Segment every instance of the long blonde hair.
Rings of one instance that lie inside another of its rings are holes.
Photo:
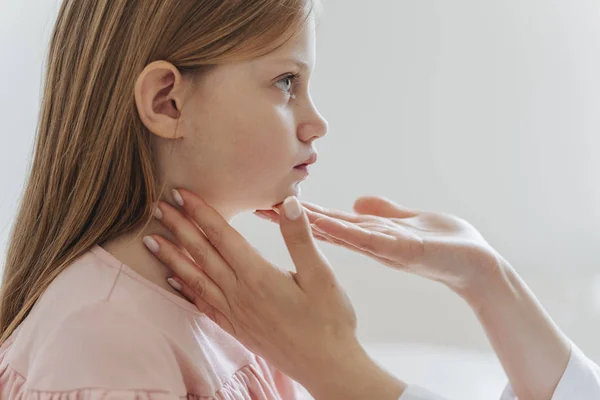
[[[173,64],[183,74],[197,74],[214,65],[257,57],[273,51],[299,31],[318,5],[310,0],[63,0],[51,39],[33,158],[26,186],[9,240],[0,296],[0,344],[4,343],[23,320],[46,288],[69,264],[95,244],[104,242],[149,222],[152,217],[153,206],[161,197],[150,144],[150,133],[140,121],[134,99],[134,83],[144,67],[152,61],[165,60]]]

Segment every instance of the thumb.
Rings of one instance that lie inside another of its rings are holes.
[[[362,196],[357,199],[354,204],[354,209],[357,213],[362,214],[378,216],[386,218],[409,218],[418,215],[418,211],[412,210],[406,207],[400,205],[384,197],[374,196]]]
[[[279,226],[290,255],[296,267],[299,283],[304,289],[314,281],[329,282],[328,277],[333,277],[333,272],[326,258],[317,246],[313,237],[308,217],[300,203],[296,197],[290,195],[282,204],[280,208],[280,221]]]

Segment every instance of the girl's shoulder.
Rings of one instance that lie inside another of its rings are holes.
[[[181,386],[181,378],[177,361],[169,344],[160,332],[143,319],[111,302],[98,302],[83,307],[65,317],[54,329],[48,332],[37,332],[35,339],[38,345],[19,349],[11,349],[12,342],[7,342],[0,353],[0,393],[4,395],[10,387],[12,392],[17,381],[30,393],[72,392],[79,390],[93,391],[102,388],[118,391],[128,391],[132,390],[170,394],[175,396],[177,392],[185,394],[185,388]]]
[[[147,309],[142,308],[145,293],[120,289],[125,277],[119,268],[108,265],[91,250],[82,255],[57,276],[40,297],[21,324],[0,350],[0,394],[4,395],[9,380],[18,377],[26,383],[27,390],[40,392],[67,391],[96,388],[111,388],[118,390],[133,388],[160,392],[178,390],[181,379],[172,345],[152,317],[150,304]],[[119,290],[124,293],[115,296]]]
[[[248,350],[186,301],[151,284],[122,266],[97,247],[92,252],[86,253],[53,281],[12,336],[0,349],[0,400],[47,398],[69,400],[74,398],[131,400],[135,399],[164,400],[206,398],[245,399],[247,393],[258,400],[296,399],[294,382]]]
[[[150,400],[219,399],[225,398],[235,400],[253,398],[258,400],[303,399],[311,398],[301,386],[257,356],[238,364],[239,359],[219,357],[217,347],[204,347],[208,358],[201,360],[190,357],[186,360],[187,355],[174,347],[172,342],[158,329],[126,309],[119,308],[117,303],[100,302],[83,307],[66,317],[59,326],[45,337],[34,353],[21,352],[16,358],[10,352],[12,341],[7,342],[0,349],[0,398],[8,400],[31,400],[45,398],[60,400],[69,400],[75,398],[129,400],[146,399]],[[227,368],[217,365],[226,360]]]

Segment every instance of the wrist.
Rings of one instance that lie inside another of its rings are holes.
[[[392,375],[373,360],[357,342],[357,347],[349,357],[339,357],[330,364],[319,369],[315,368],[314,377],[308,382],[304,386],[316,400],[349,400],[371,398],[381,400],[398,400],[406,388],[406,384]]]
[[[550,398],[567,366],[570,355],[570,342],[555,324],[526,284],[508,262],[499,257],[497,267],[490,270],[475,284],[462,294],[480,322],[514,389],[519,398]]]
[[[467,285],[455,292],[466,301],[476,314],[482,309],[486,308],[491,303],[497,303],[501,293],[513,292],[513,284],[516,273],[511,265],[500,255],[496,253],[492,253],[486,263],[478,268],[477,272]]]

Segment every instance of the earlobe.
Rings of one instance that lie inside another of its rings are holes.
[[[158,136],[168,139],[175,139],[183,136],[183,132],[175,132],[181,115],[183,79],[177,68],[170,63],[162,60],[153,62],[147,65],[137,78],[134,89],[135,103],[141,120],[148,130]]]

